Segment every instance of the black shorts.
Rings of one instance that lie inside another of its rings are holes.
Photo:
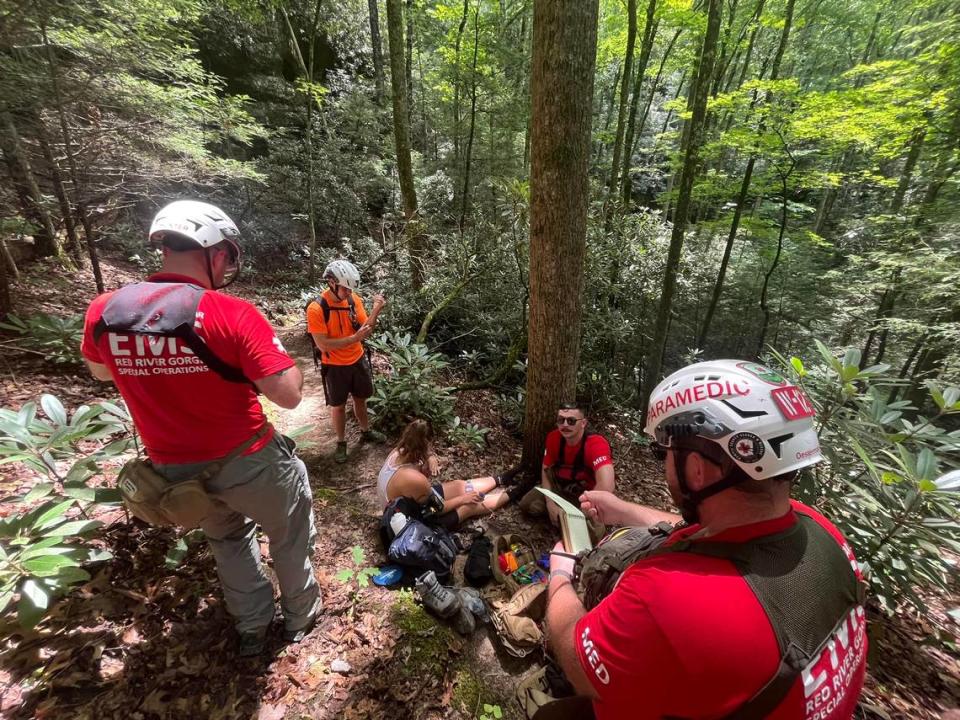
[[[424,521],[428,526],[439,527],[451,532],[458,528],[460,523],[460,518],[455,509],[439,513],[427,513],[424,517]],[[432,489],[440,498],[444,498],[444,493],[442,483],[435,481],[431,484]]]
[[[371,375],[365,357],[362,358],[352,365],[335,365],[325,364],[323,376],[327,394],[327,405],[335,407],[344,405],[351,394],[354,398],[364,399],[369,398],[373,393],[373,387]]]

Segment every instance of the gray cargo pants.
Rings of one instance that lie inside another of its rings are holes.
[[[312,505],[312,496],[305,465],[294,453],[295,443],[276,432],[270,442],[258,452],[232,460],[218,475],[207,483],[207,489],[214,500],[215,509],[201,525],[212,548],[228,611],[235,619],[238,632],[261,631],[272,622],[275,612],[272,586],[261,565],[255,525],[261,525],[270,541],[270,552],[280,587],[285,630],[297,631],[306,625],[319,592],[311,561],[316,533]],[[202,471],[208,463],[156,465],[156,470],[171,481],[183,480]]]

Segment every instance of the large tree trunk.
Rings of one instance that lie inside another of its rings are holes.
[[[721,0],[707,0],[707,25],[697,65],[695,78],[691,84],[688,99],[688,107],[692,113],[685,131],[686,142],[671,236],[653,339],[649,349],[642,402],[645,410],[647,399],[660,377],[666,344],[668,327],[676,286],[677,274],[688,218],[694,180],[699,167],[699,154],[706,117],[707,104],[711,83],[721,16]]]
[[[627,0],[628,30],[627,40],[620,92],[618,115],[611,167],[607,188],[608,198],[612,197],[618,186],[618,176],[625,133],[627,110],[629,106],[630,84],[632,79],[634,51],[637,31],[637,13],[636,0]]]
[[[411,282],[414,289],[418,290],[422,287],[424,278],[424,255],[423,240],[416,215],[418,206],[413,178],[412,169],[405,74],[403,21],[401,0],[386,0],[388,24],[394,132],[398,173],[405,218],[411,267]]]
[[[368,0],[369,23],[370,27],[372,51],[376,85],[377,99],[378,103],[382,101],[384,90],[384,78],[382,44],[379,23],[378,0]]]
[[[658,23],[655,18],[657,0],[649,0],[646,16],[640,54],[637,65],[624,144],[622,167],[620,181],[620,196],[625,205],[629,199],[630,191],[630,173],[636,129],[636,120],[640,94],[653,46]],[[651,98],[656,86],[656,82],[651,93]]]
[[[532,153],[530,219],[530,307],[523,463],[531,471],[540,464],[546,432],[551,428],[559,402],[575,397],[580,341],[581,294],[587,218],[590,191],[588,173],[598,15],[598,0],[534,0],[533,44],[531,82],[532,119]]]

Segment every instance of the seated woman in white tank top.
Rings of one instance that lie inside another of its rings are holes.
[[[384,505],[397,497],[406,496],[423,505],[433,496],[444,505],[435,523],[452,530],[468,518],[485,515],[501,507],[511,500],[522,496],[529,488],[524,485],[514,485],[514,479],[519,476],[519,467],[501,475],[439,483],[430,479],[439,471],[436,455],[432,452],[430,423],[420,419],[410,422],[404,430],[399,443],[388,456],[378,475],[377,486],[378,497]]]

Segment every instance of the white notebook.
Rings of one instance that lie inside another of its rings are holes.
[[[578,554],[592,549],[592,543],[590,539],[588,523],[584,514],[581,510],[554,492],[542,487],[536,487],[541,493],[558,505],[562,512],[560,516],[563,543],[566,551],[572,554]]]

